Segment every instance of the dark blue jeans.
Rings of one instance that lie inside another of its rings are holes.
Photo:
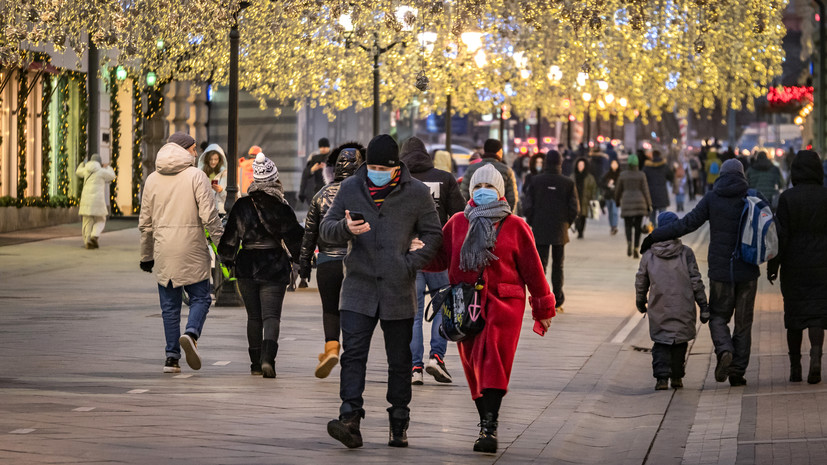
[[[710,297],[709,302],[710,312],[709,329],[716,353],[719,357],[722,353],[727,351],[733,353],[733,360],[729,370],[729,375],[744,375],[748,366],[751,349],[751,327],[753,322],[754,306],[757,288],[757,280],[732,283],[721,282],[710,280]],[[735,321],[734,329],[731,335],[728,324],[733,317]]]
[[[190,332],[199,337],[203,328],[211,302],[209,279],[181,287],[173,287],[170,281],[166,287],[158,284],[158,288],[166,342],[166,357],[171,357],[177,359],[181,357],[179,341],[180,335],[180,325],[182,301],[182,290],[186,290],[190,298],[189,313],[185,332]]]
[[[342,402],[340,413],[363,412],[366,370],[371,339],[378,321],[382,329],[388,363],[388,375],[387,400],[391,405],[388,411],[399,410],[409,411],[408,406],[411,400],[411,357],[410,344],[412,336],[413,319],[393,320],[381,320],[377,317],[372,317],[351,311],[341,310],[340,317],[342,334],[343,352],[340,359],[341,368],[340,395]]]
[[[416,279],[417,307],[417,312],[413,324],[413,335],[411,343],[412,361],[412,367],[416,367],[423,368],[424,343],[423,332],[423,326],[426,286],[429,290],[434,291],[450,284],[447,270],[440,272],[428,272],[418,271]],[[430,349],[429,356],[437,355],[444,359],[445,354],[447,347],[447,340],[439,334],[439,329],[442,319],[435,317],[431,324]]]

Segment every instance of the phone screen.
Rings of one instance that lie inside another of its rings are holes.
[[[355,221],[364,221],[365,219],[364,215],[362,213],[350,211],[352,212],[349,213],[352,220]]]

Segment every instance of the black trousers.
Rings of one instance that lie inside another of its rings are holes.
[[[633,216],[631,217],[623,217],[624,221],[625,231],[627,242],[631,242],[633,238],[632,234],[634,230],[634,248],[638,248],[640,243],[641,236],[641,232],[643,216]]]
[[[575,230],[577,231],[579,239],[583,237],[586,225],[586,216],[580,215],[578,215],[575,220]]]
[[[537,244],[536,246],[545,272],[548,265],[549,255],[549,249],[551,249],[551,259],[552,263],[551,276],[551,280],[552,290],[555,298],[557,308],[563,305],[565,298],[563,290],[564,276],[564,253],[565,245],[559,245]]]
[[[682,378],[685,376],[684,365],[685,358],[688,346],[687,342],[676,344],[665,344],[655,342],[652,351],[652,356],[653,376],[656,378]]]
[[[339,341],[340,327],[339,300],[341,288],[344,276],[343,271],[343,261],[337,260],[322,263],[317,266],[317,282],[322,303],[324,337],[325,335],[325,342],[334,341]]]
[[[341,415],[359,411],[364,416],[364,403],[363,394],[365,387],[366,370],[371,339],[378,321],[382,329],[388,365],[387,401],[391,404],[389,412],[403,410],[407,413],[412,394],[411,387],[411,353],[410,346],[413,328],[413,318],[400,320],[383,320],[351,311],[343,310],[340,312],[341,318],[342,340],[344,350],[341,357],[340,395],[342,402],[340,409]]]
[[[247,322],[247,330],[248,348],[261,350],[262,339],[278,341],[282,308],[286,289],[286,285],[267,282],[262,282],[249,279],[238,279],[238,287],[245,305],[248,317]]]
[[[757,280],[731,283],[709,280],[709,297],[710,319],[708,325],[716,353],[719,357],[724,352],[730,352],[734,355],[729,370],[729,375],[744,375],[748,366],[751,349],[751,329],[754,313],[754,305],[757,289]],[[733,316],[735,321],[734,329],[731,334],[728,325]]]

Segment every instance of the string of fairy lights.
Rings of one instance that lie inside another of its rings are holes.
[[[112,215],[120,216],[122,213],[117,202],[118,185],[117,185],[119,170],[118,165],[118,161],[120,153],[120,117],[121,113],[120,106],[118,99],[119,87],[118,80],[116,74],[110,72],[108,82],[108,90],[110,98],[110,153],[110,165],[114,171],[116,176],[110,184],[110,210]]]
[[[27,48],[48,44],[82,57],[91,42],[104,51],[105,67],[122,67],[133,81],[132,156],[133,160],[132,211],[136,213],[140,182],[142,123],[163,109],[163,97],[158,90],[164,83],[183,80],[220,86],[228,84],[229,30],[236,23],[240,31],[239,84],[265,106],[267,101],[323,108],[331,118],[346,107],[365,108],[374,105],[372,65],[378,55],[380,101],[401,109],[415,102],[422,112],[443,112],[449,94],[455,113],[502,111],[506,114],[526,115],[537,108],[548,118],[615,119],[620,124],[628,120],[723,107],[751,109],[781,70],[785,29],[781,19],[788,0],[747,0],[724,2],[708,0],[407,0],[252,0],[243,10],[241,0],[95,0],[30,0],[10,3],[0,22],[0,61],[6,66],[28,66]],[[85,74],[65,71],[79,92],[78,160],[85,158]],[[61,115],[58,157],[58,193],[67,197],[69,183],[62,178],[66,168],[66,119]],[[59,94],[67,83],[58,79]],[[118,186],[113,182],[113,200]]]

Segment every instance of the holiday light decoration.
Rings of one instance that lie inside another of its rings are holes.
[[[109,201],[111,214],[115,216],[121,216],[122,213],[117,203],[118,182],[118,161],[120,153],[120,117],[121,113],[120,106],[118,99],[119,83],[119,78],[116,73],[109,73],[108,91],[110,98],[110,165],[114,171],[116,176],[110,184],[110,196]]]
[[[132,90],[133,106],[133,136],[132,159],[132,206],[131,210],[132,214],[136,214],[140,213],[140,189],[143,175],[142,162],[142,154],[143,124],[144,119],[143,114],[142,95],[137,80],[133,80]]]
[[[28,116],[28,106],[27,102],[28,92],[28,77],[27,70],[21,68],[18,71],[18,83],[17,120],[17,129],[18,139],[17,143],[18,153],[18,169],[17,192],[17,199],[24,199],[26,196],[26,190],[28,186],[27,177],[27,152],[28,134],[26,120]]]
[[[768,103],[772,107],[784,107],[789,105],[802,104],[813,102],[814,87],[810,86],[794,86],[790,87],[784,86],[779,86],[775,87],[770,87],[767,96]]]
[[[472,111],[489,112],[496,107],[524,114],[539,107],[545,116],[585,115],[587,104],[578,96],[589,91],[600,104],[588,105],[589,117],[656,118],[664,112],[710,109],[719,104],[736,109],[753,107],[755,98],[766,96],[768,84],[781,72],[783,27],[781,19],[787,0],[747,0],[724,2],[701,0],[457,0],[445,1],[423,0],[292,0],[243,2],[239,0],[95,0],[33,0],[11,3],[0,21],[0,62],[23,65],[22,46],[49,43],[82,55],[89,37],[98,48],[120,50],[116,62],[134,76],[156,75],[158,85],[178,79],[227,85],[229,56],[228,31],[237,20],[240,33],[240,86],[264,102],[271,99],[285,103],[323,107],[330,114],[348,107],[364,108],[373,105],[372,62],[377,48],[398,44],[380,57],[380,101],[400,108],[416,100],[424,111],[442,111],[448,93],[458,114]],[[616,98],[611,103],[602,98],[610,92]],[[563,99],[571,101],[571,108],[562,108]],[[339,20],[345,15],[350,19],[348,27]]]
[[[50,102],[53,95],[52,75],[48,73],[42,74],[41,121],[41,197],[47,202],[50,197],[50,175],[52,154],[51,139],[50,114]]]

